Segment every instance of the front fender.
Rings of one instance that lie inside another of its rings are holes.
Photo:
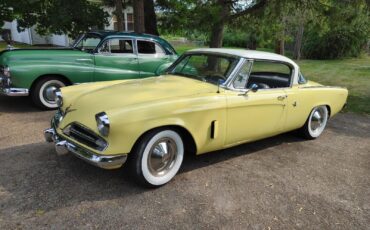
[[[150,104],[136,105],[109,111],[107,113],[111,123],[111,131],[107,139],[110,144],[105,154],[110,154],[129,153],[136,142],[143,134],[150,130],[166,126],[178,126],[187,130],[192,136],[197,147],[197,154],[212,151],[224,146],[226,127],[226,96],[219,94],[210,94],[205,96],[200,95],[189,98],[167,100]],[[218,121],[218,128],[220,135],[216,138],[211,138],[211,127],[213,121]]]
[[[35,80],[42,76],[49,75],[58,75],[63,76],[73,83],[86,82],[91,82],[93,79],[93,67],[89,65],[81,65],[67,64],[51,65],[49,64],[27,65],[22,64],[22,65],[10,65],[11,72],[11,76],[12,82],[15,87],[26,88],[30,88]]]

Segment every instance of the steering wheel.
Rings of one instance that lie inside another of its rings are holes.
[[[223,76],[219,74],[215,74],[213,75],[208,75],[204,77],[205,80],[209,82],[213,82],[217,84],[218,84],[218,83],[220,80],[225,81],[225,80],[224,76]]]

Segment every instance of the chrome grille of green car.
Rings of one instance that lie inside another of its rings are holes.
[[[73,123],[69,125],[63,130],[63,133],[70,137],[78,142],[90,147],[99,151],[101,151],[105,150],[108,145],[106,141],[91,130],[78,123]]]

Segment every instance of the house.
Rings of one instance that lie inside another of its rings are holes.
[[[17,27],[17,21],[15,20],[11,22],[6,22],[2,28],[3,30],[7,30],[10,34],[13,41],[33,45],[48,45],[65,46],[69,46],[70,42],[71,44],[73,40],[66,35],[59,35],[53,34],[45,36],[41,36],[36,32],[36,28],[35,26],[28,28],[21,32],[18,32]],[[130,5],[123,10],[124,16],[124,25],[125,31],[133,31],[133,9]],[[110,24],[103,29],[110,30],[117,30],[117,23],[116,16],[113,15],[114,8],[108,7],[104,7],[104,10],[108,12],[110,16],[108,19],[109,23]]]

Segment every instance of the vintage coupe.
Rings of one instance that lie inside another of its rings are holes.
[[[139,182],[151,186],[160,186],[170,181],[178,171],[182,163],[185,152],[200,154],[249,142],[297,129],[308,139],[315,139],[323,132],[328,120],[342,109],[346,102],[348,91],[344,88],[324,86],[314,82],[305,80],[296,63],[286,57],[270,53],[254,51],[227,49],[197,49],[184,53],[162,76],[142,79],[105,82],[66,87],[56,92],[57,102],[60,108],[51,122],[52,127],[44,132],[46,141],[55,143],[57,154],[65,154],[70,152],[80,158],[101,168],[112,169],[121,167],[127,159],[130,169]]]
[[[166,41],[156,36],[143,34],[112,32],[111,31],[98,31],[85,34],[78,38],[71,48],[63,49],[17,49],[0,52],[0,94],[11,96],[27,96],[30,94],[34,103],[41,108],[46,109],[50,109],[57,108],[53,92],[58,88],[68,85],[79,83],[134,78],[142,78],[155,75],[168,68],[178,57],[172,46]]]

